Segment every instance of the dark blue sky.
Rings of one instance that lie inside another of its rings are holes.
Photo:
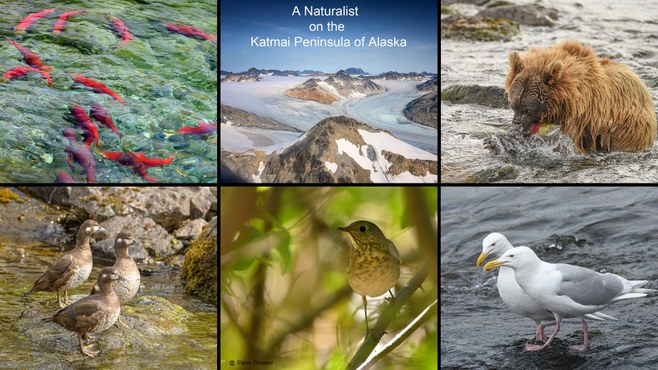
[[[438,0],[404,1],[312,1],[270,1],[226,0],[220,2],[220,69],[234,72],[244,71],[251,67],[270,69],[313,70],[332,72],[349,67],[359,67],[370,73],[379,73],[393,70],[403,72],[420,71],[437,72],[438,66]],[[304,15],[304,6],[331,8],[341,8],[345,5],[358,8],[358,16],[344,17],[316,17]],[[294,46],[295,37],[306,39],[350,39],[351,47],[312,47]],[[373,37],[406,39],[406,47],[379,47],[375,46],[355,47],[354,40],[366,36],[366,45]],[[274,39],[291,39],[291,47],[251,47],[251,36]],[[327,32],[326,27],[329,21],[345,24],[344,32]],[[308,26],[320,22],[325,28],[323,32],[310,32]],[[291,16],[295,6],[299,7],[302,16]]]

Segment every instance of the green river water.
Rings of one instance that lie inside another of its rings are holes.
[[[12,1],[0,0],[0,73],[26,64],[17,49],[4,38],[9,38],[37,53],[46,65],[53,66],[51,87],[40,74],[33,73],[0,83],[0,182],[52,183],[58,170],[68,171],[78,183],[86,179],[77,163],[72,172],[67,163],[68,142],[61,130],[74,126],[68,110],[71,104],[80,104],[89,111],[92,102],[98,102],[107,109],[119,131],[123,134],[122,138],[105,127],[99,127],[100,145],[92,148],[96,171],[96,183],[138,183],[147,181],[127,167],[104,158],[100,151],[124,151],[141,152],[149,158],[165,158],[176,154],[171,164],[148,168],[148,175],[160,182],[171,183],[213,183],[217,181],[217,135],[162,135],[185,126],[195,126],[200,122],[217,123],[217,45],[210,41],[188,37],[167,31],[163,22],[176,22],[193,26],[213,35],[217,35],[217,4],[216,0],[188,1]],[[79,74],[102,82],[126,101],[124,106],[106,94],[95,94],[91,88],[72,83],[71,73]],[[12,27],[29,14],[51,8],[57,9],[30,26],[24,35],[16,35]],[[123,21],[134,39],[117,49],[120,40],[111,26],[114,17]],[[69,17],[64,32],[57,34],[49,31],[62,13],[76,10],[86,11]]]

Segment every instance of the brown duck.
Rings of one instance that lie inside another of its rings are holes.
[[[105,267],[99,274],[98,282],[100,286],[100,294],[87,296],[56,312],[52,317],[45,319],[47,321],[54,322],[60,325],[66,329],[77,333],[81,351],[88,356],[94,357],[100,353],[89,342],[90,338],[87,333],[95,333],[104,331],[114,325],[118,318],[120,313],[120,302],[118,297],[111,286],[115,282],[122,279],[112,267]],[[83,345],[83,339],[87,341],[87,345]]]
[[[116,259],[113,268],[123,279],[114,284],[113,289],[119,298],[122,305],[131,300],[136,294],[140,285],[140,274],[136,264],[129,255],[128,250],[129,246],[135,242],[133,234],[129,231],[124,230],[117,234],[114,246]],[[97,282],[90,292],[91,295],[100,293],[99,283]]]
[[[68,302],[68,291],[86,281],[91,272],[93,263],[90,242],[91,236],[101,228],[97,222],[93,220],[87,220],[79,227],[76,237],[76,243],[74,249],[64,254],[51,266],[42,275],[34,284],[33,288],[24,295],[26,296],[34,292],[43,291],[56,292],[57,296],[57,302],[60,308],[64,307]],[[64,303],[62,303],[60,292],[64,291]]]

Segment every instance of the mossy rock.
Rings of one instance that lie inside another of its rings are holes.
[[[25,200],[19,197],[19,195],[15,193],[11,190],[7,188],[0,188],[0,203],[4,203],[4,204],[8,203],[12,201],[22,202]]]
[[[182,277],[185,282],[185,291],[206,301],[217,304],[217,219],[215,216],[203,230],[200,236],[191,243],[190,247],[185,256],[185,260],[183,266],[183,273]]]

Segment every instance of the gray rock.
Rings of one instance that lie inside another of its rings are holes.
[[[558,17],[556,9],[549,9],[537,4],[527,4],[525,5],[509,5],[490,8],[485,9],[479,12],[476,16],[487,17],[495,19],[503,19],[513,21],[523,25],[536,26],[553,26]]]
[[[251,75],[231,74],[233,75],[229,75],[224,78],[220,80],[220,83],[227,82],[256,82],[261,80],[260,78],[256,76]]]
[[[407,73],[403,73],[391,71],[382,73],[373,78],[380,79],[405,81],[410,80],[422,81],[427,77],[423,75],[415,72]]]
[[[479,104],[488,106],[494,108],[509,108],[509,104],[505,94],[504,88],[497,86],[462,85],[461,85],[452,85],[441,91],[441,101],[448,101],[455,104]]]
[[[130,216],[115,216],[99,224],[105,229],[109,237],[98,242],[91,247],[95,256],[99,255],[109,258],[114,259],[114,250],[113,245],[115,236],[122,230],[127,230],[132,232],[135,237],[136,243],[129,247],[129,255],[136,261],[150,263],[176,254],[183,248],[183,244],[171,235],[153,220],[149,218]]]
[[[216,214],[217,195],[215,187],[115,187],[105,188],[95,187],[26,187],[24,191],[52,205],[69,208],[80,218],[86,219],[92,218],[98,221],[103,221],[112,217],[129,215],[145,217],[149,217],[169,231],[173,231],[181,225],[183,221],[193,218],[203,218],[208,220]]]
[[[198,219],[191,220],[187,222],[181,227],[174,232],[175,237],[180,240],[188,240],[193,239],[197,237],[201,234],[202,229],[209,223],[202,219],[198,218]]]
[[[424,91],[438,91],[438,75],[433,78],[421,84],[416,85],[417,90]]]
[[[403,112],[406,118],[414,122],[427,126],[436,128],[438,125],[438,91],[433,91],[418,98],[408,103]]]
[[[288,130],[293,131],[289,127],[273,120],[261,117],[252,113],[225,105],[220,105],[220,124],[229,123],[237,127],[248,127],[278,130]]]

